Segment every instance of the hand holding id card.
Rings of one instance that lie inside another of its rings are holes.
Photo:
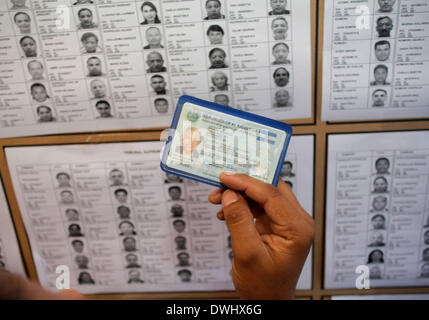
[[[162,156],[161,167],[163,171],[219,187],[224,188],[219,179],[220,174],[226,171],[246,174],[267,183],[277,186],[281,170],[292,133],[291,127],[284,123],[246,112],[188,96],[182,96],[179,100]]]

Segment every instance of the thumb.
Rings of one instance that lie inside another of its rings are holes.
[[[260,236],[255,227],[253,215],[244,197],[232,190],[226,190],[222,196],[222,203],[225,220],[231,235],[234,258],[237,262],[245,263],[254,261],[260,253],[263,248],[263,243],[261,240]]]

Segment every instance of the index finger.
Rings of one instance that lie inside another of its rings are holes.
[[[296,209],[290,200],[285,197],[279,190],[279,189],[270,184],[265,183],[262,181],[243,174],[237,174],[225,172],[220,175],[220,178],[223,184],[232,189],[238,191],[242,191],[251,199],[255,201],[262,206],[273,221],[279,224],[284,224],[288,218],[296,218],[297,214]]]

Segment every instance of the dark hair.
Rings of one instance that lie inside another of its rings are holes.
[[[392,24],[393,22],[393,20],[388,16],[382,16],[384,17],[379,17],[377,20],[377,25],[379,22],[380,21],[384,19],[388,19]]]
[[[385,157],[380,157],[382,158],[378,158],[375,163],[376,167],[378,163],[383,160],[386,161],[387,161],[387,162],[390,166],[390,162],[389,159]]]
[[[382,176],[377,176],[374,180],[374,182],[379,179],[382,179],[387,185],[388,183],[388,182],[386,178]]]
[[[221,5],[221,4],[220,0],[207,0],[205,4],[205,7],[207,7],[207,4],[211,1],[217,2],[219,5],[220,7]]]
[[[373,95],[377,92],[379,91],[384,92],[387,96],[387,91],[383,89],[379,89],[375,90],[372,94]]]
[[[156,14],[155,19],[155,23],[161,23],[161,22],[158,16],[158,12],[156,7],[153,3],[149,1],[145,1],[141,6],[141,11],[143,11],[143,7],[145,6],[149,6],[150,7],[154,10]],[[145,20],[146,22],[146,19]]]
[[[130,256],[134,256],[137,257],[137,255],[133,253],[130,253],[126,255],[126,258]]]
[[[188,257],[188,259],[190,255],[186,252],[181,252],[177,254],[178,259],[180,255],[181,256],[185,256],[184,255]]]
[[[208,29],[206,35],[207,33],[207,37],[208,36],[210,32],[221,32],[223,36],[224,35],[224,31],[221,26],[217,25],[210,25]]]
[[[71,224],[70,226],[69,224],[68,230],[70,231],[72,227],[76,226],[80,231],[81,229],[81,227],[77,224]]]
[[[63,175],[68,176],[66,177],[70,179],[70,175],[68,173],[64,172],[59,172],[58,174],[57,172],[56,178],[58,179],[59,176]],[[68,210],[70,210],[69,208]]]
[[[173,221],[173,225],[177,224],[178,223],[184,223],[182,224],[186,225],[186,222],[184,220],[178,219]]]
[[[60,192],[60,194],[67,193],[74,194],[69,190],[64,190]]]
[[[108,101],[104,100],[99,100],[95,105],[96,107],[101,104],[105,104],[109,106],[110,108],[110,103]]]
[[[291,181],[287,180],[284,182],[288,185],[289,185],[290,188],[293,188],[293,183]]]
[[[21,46],[22,44],[22,42],[26,39],[30,39],[34,42],[36,43],[35,39],[32,37],[27,35],[21,38],[19,43],[20,43]]]
[[[113,172],[121,172],[121,173],[123,172],[119,169],[115,168],[111,170],[110,173],[111,174]]]
[[[90,12],[91,16],[93,16],[93,15],[92,11],[88,8],[83,8],[79,10],[78,13],[78,18],[82,12],[85,11],[85,10]]]
[[[287,164],[289,164],[292,169],[293,167],[293,165],[291,161],[286,161],[285,160],[284,165]]]
[[[123,243],[127,242],[126,241],[130,239],[134,241],[135,243],[136,241],[136,239],[132,237],[126,237],[123,239]]]
[[[290,50],[290,49],[288,45],[285,43],[282,42],[275,44],[272,49],[273,52],[277,47],[281,45],[285,46],[288,50],[289,52]]]
[[[120,206],[117,208],[117,212],[119,212],[119,209],[123,208],[127,209],[128,212],[131,212],[130,208],[126,206]]]
[[[27,13],[23,12],[17,12],[14,16],[14,20],[16,23],[16,17],[21,14],[22,14],[26,15],[31,21],[31,18]]]
[[[81,243],[83,245],[84,244],[83,241],[79,240],[74,240],[70,243],[72,243],[72,245],[77,243]]]
[[[92,37],[95,37],[97,40],[98,42],[98,38],[97,35],[91,32],[86,32],[88,33],[84,33],[81,38],[81,42],[83,42],[87,40]]]
[[[378,47],[376,46],[385,45],[387,44],[389,47],[390,49],[391,45],[390,42],[386,40],[383,40],[376,42],[374,48],[375,49]]]
[[[130,225],[134,228],[135,227],[133,223],[129,221],[122,221],[121,223],[120,221],[119,228],[124,224],[126,223]]]
[[[96,56],[93,56],[89,58],[88,57],[87,62],[92,59],[96,59],[100,61],[101,63],[101,59],[100,58]]]
[[[124,189],[118,189],[114,191],[115,196],[116,195],[120,192],[123,192],[128,195],[128,191]]]
[[[83,278],[82,280],[83,275],[88,275],[90,279],[90,283],[94,284],[94,281],[91,276],[88,272],[81,272],[79,275],[78,279],[78,283],[81,284],[83,280]]]
[[[162,75],[156,74],[154,75],[150,78],[151,80],[158,77],[163,79],[165,82],[165,79]]]
[[[45,108],[52,112],[52,109],[49,107],[45,105],[40,105],[42,106],[38,106],[36,109],[37,114],[39,114],[41,109],[44,108]]]
[[[223,56],[226,57],[226,53],[223,49],[219,48],[214,48],[210,50],[209,55],[209,59],[215,51],[219,51],[223,53],[221,54],[225,55]],[[209,0],[212,1],[214,0]]]
[[[370,253],[368,257],[368,262],[366,263],[373,263],[373,254],[377,252],[379,252],[381,255],[380,263],[384,263],[384,257],[383,259],[384,254],[383,251],[382,251],[378,249],[375,250],[374,250]]]
[[[181,192],[182,191],[180,187],[178,186],[172,186],[168,188],[168,192],[169,192],[174,189],[177,189]]]
[[[44,85],[40,83],[33,83],[35,84],[31,85],[30,89],[32,92],[33,88],[40,87],[41,87],[46,90],[46,89],[45,85]]]
[[[185,273],[189,275],[192,275],[191,271],[190,271],[186,269],[181,269],[183,270],[179,270],[177,273],[177,275],[179,275]],[[213,0],[209,0],[211,1]]]
[[[284,70],[286,73],[289,79],[290,77],[290,73],[286,68],[282,67],[278,68],[275,70],[273,74],[273,78],[275,78],[276,73],[280,70]]]
[[[386,73],[388,72],[388,67],[384,65],[377,65],[374,69],[374,74],[376,70],[379,69],[383,69],[387,72]]]
[[[154,100],[154,103],[156,103],[160,101],[164,101],[168,103],[168,100],[164,98],[158,98]]]
[[[371,219],[371,221],[379,217],[383,219],[383,221],[386,221],[386,219],[384,215],[378,214],[376,215],[374,215]]]

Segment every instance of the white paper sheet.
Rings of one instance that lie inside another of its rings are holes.
[[[16,234],[13,223],[11,218],[9,209],[4,192],[2,182],[0,178],[0,270],[3,269],[21,276],[26,277],[26,275],[23,264],[21,259],[21,255]]]
[[[363,280],[369,276],[370,287],[413,287],[429,285],[429,131],[361,134],[329,135],[328,171],[325,250],[325,288],[358,288],[364,284]],[[355,270],[359,266],[369,267],[365,270]]]
[[[376,0],[348,1],[326,0],[325,3],[324,20],[323,75],[323,90],[322,119],[327,121],[369,119],[416,118],[429,116],[429,82],[427,70],[429,69],[429,26],[427,22],[429,18],[429,3],[425,0],[402,0],[381,2]],[[387,3],[386,7],[380,8],[380,3]]]
[[[168,184],[166,176],[160,169],[161,142],[111,144],[6,148],[6,154],[19,205],[30,241],[40,282],[47,287],[55,290],[56,268],[59,264],[69,266],[71,287],[85,293],[116,292],[197,291],[232,290],[227,227],[215,217],[219,208],[208,203],[207,196],[212,187],[187,180]],[[298,137],[300,144],[290,149],[292,160],[296,166],[296,189],[303,199],[303,207],[312,213],[312,197],[308,191],[312,185],[312,159],[312,137]],[[311,283],[311,258],[303,271],[301,288],[307,288]],[[179,186],[182,192],[176,201],[172,201],[168,189],[173,186]],[[177,236],[184,236],[186,240],[185,249],[178,250]],[[176,219],[185,221],[185,230],[175,229],[173,223]],[[191,274],[191,282],[182,282],[178,274],[179,270],[189,270],[182,272],[183,277]],[[190,259],[180,264],[177,255],[185,251]],[[94,283],[78,284],[79,276],[88,279],[88,272]],[[180,209],[176,209],[177,218],[173,218],[172,205],[180,205],[184,209],[183,217]],[[125,208],[120,216],[117,209],[123,205],[130,209],[129,217]],[[118,225],[123,221],[129,221],[124,228],[129,230],[121,230]],[[128,283],[133,274],[137,283]],[[59,172],[68,173],[70,180],[65,174],[57,178]],[[124,192],[114,192],[121,189],[126,190],[126,197]],[[131,270],[139,271],[130,275]]]
[[[75,0],[36,0],[26,2],[27,9],[11,9],[8,1],[0,1],[0,40],[3,45],[0,57],[0,137],[22,136],[87,131],[164,127],[169,125],[178,97],[184,93],[204,99],[217,102],[277,119],[307,118],[311,116],[311,35],[310,0],[297,0],[287,1],[288,14],[270,15],[270,0],[220,0],[222,19],[206,20],[205,0],[172,1],[168,0],[153,0],[160,20],[152,24],[141,24],[144,20],[141,9],[144,1],[98,0],[88,4],[76,4]],[[225,54],[224,64],[212,64],[209,57],[213,48],[221,48]],[[79,14],[91,16],[88,25],[80,26]],[[287,23],[288,31],[275,36],[271,28],[274,18],[276,30],[284,30]],[[289,73],[289,82],[284,78],[285,70],[281,69],[273,76],[278,68],[285,68]],[[217,25],[216,30],[210,32],[210,39],[207,32],[212,25]],[[285,44],[289,47],[288,57],[284,56]],[[279,90],[277,107],[275,97]],[[223,37],[214,38],[224,32]]]

